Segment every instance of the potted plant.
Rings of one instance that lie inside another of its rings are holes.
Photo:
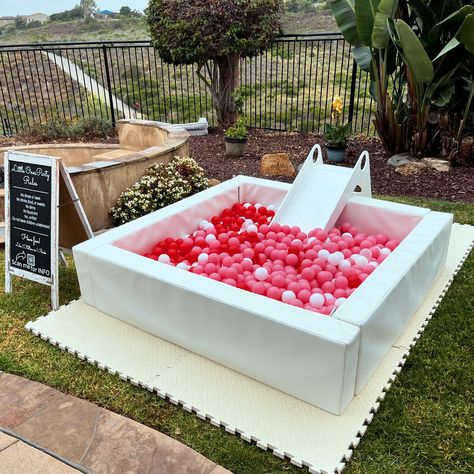
[[[230,127],[229,127],[225,133],[224,138],[226,150],[226,155],[231,156],[239,157],[243,156],[248,139],[248,132],[244,115],[240,115],[234,124]]]
[[[334,99],[331,108],[331,113],[334,123],[325,125],[325,135],[328,160],[334,162],[340,162],[344,161],[348,138],[350,135],[350,123],[342,123],[343,105],[342,100],[339,96]]]

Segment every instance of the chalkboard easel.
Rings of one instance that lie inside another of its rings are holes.
[[[59,176],[61,164],[60,158],[45,156],[39,156],[21,152],[7,152],[5,158],[5,271],[5,293],[12,293],[12,275],[20,276],[47,285],[51,287],[51,297],[53,310],[59,307],[58,283],[58,256]]]

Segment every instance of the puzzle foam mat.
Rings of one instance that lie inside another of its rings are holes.
[[[474,227],[455,224],[452,229],[446,268],[410,321],[404,332],[392,347],[361,394],[354,397],[342,416],[333,415],[171,343],[147,333],[101,312],[79,300],[26,325],[26,329],[55,345],[132,383],[152,391],[217,426],[224,426],[226,431],[237,435],[282,458],[287,456],[294,465],[308,467],[311,473],[341,472],[366,431],[387,391],[401,369],[409,353],[429,321],[474,244]]]

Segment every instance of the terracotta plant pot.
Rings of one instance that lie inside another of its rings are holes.
[[[332,162],[343,162],[345,159],[345,151],[347,147],[347,145],[340,146],[336,146],[328,144],[326,144],[327,156],[329,161]]]
[[[241,139],[232,138],[224,137],[226,152],[227,156],[242,157],[244,154],[245,150],[248,140],[247,138]]]

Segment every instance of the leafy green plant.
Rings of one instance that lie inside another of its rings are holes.
[[[376,101],[375,127],[387,151],[393,153],[408,151],[417,156],[425,154],[432,139],[439,135],[436,131],[429,136],[428,119],[431,112],[437,112],[441,107],[450,111],[452,115],[467,115],[471,107],[472,95],[468,94],[467,113],[463,112],[453,98],[460,78],[465,76],[472,81],[474,41],[474,7],[466,0],[447,2],[428,2],[421,0],[331,0],[331,8],[343,35],[352,46],[353,57],[361,69],[370,74],[372,95]]]
[[[225,133],[225,137],[227,138],[245,140],[248,136],[248,131],[245,118],[242,114],[232,126],[227,129]]]
[[[327,123],[325,126],[325,137],[328,144],[334,146],[338,146],[342,147],[347,145],[347,141],[350,135],[351,129],[351,124],[342,122],[343,109],[343,105],[341,97],[336,97],[333,101],[331,109],[331,114],[335,124]]]
[[[30,143],[42,143],[54,141],[88,141],[108,138],[116,135],[116,131],[109,120],[103,119],[99,117],[87,117],[76,119],[68,120],[56,113],[43,123],[37,122],[27,129],[19,133],[20,140]]]
[[[161,163],[150,166],[141,179],[121,194],[116,204],[110,212],[115,224],[123,224],[157,210],[207,188],[209,183],[204,174],[204,170],[191,157],[176,157],[168,164]]]
[[[280,28],[281,0],[215,0],[211,2],[204,2],[200,0],[150,0],[147,12],[147,17],[153,44],[163,61],[176,65],[197,63],[197,74],[211,93],[219,125],[225,128],[237,118],[237,113],[233,99],[233,92],[240,84],[240,62],[242,58],[257,56],[270,47]]]

